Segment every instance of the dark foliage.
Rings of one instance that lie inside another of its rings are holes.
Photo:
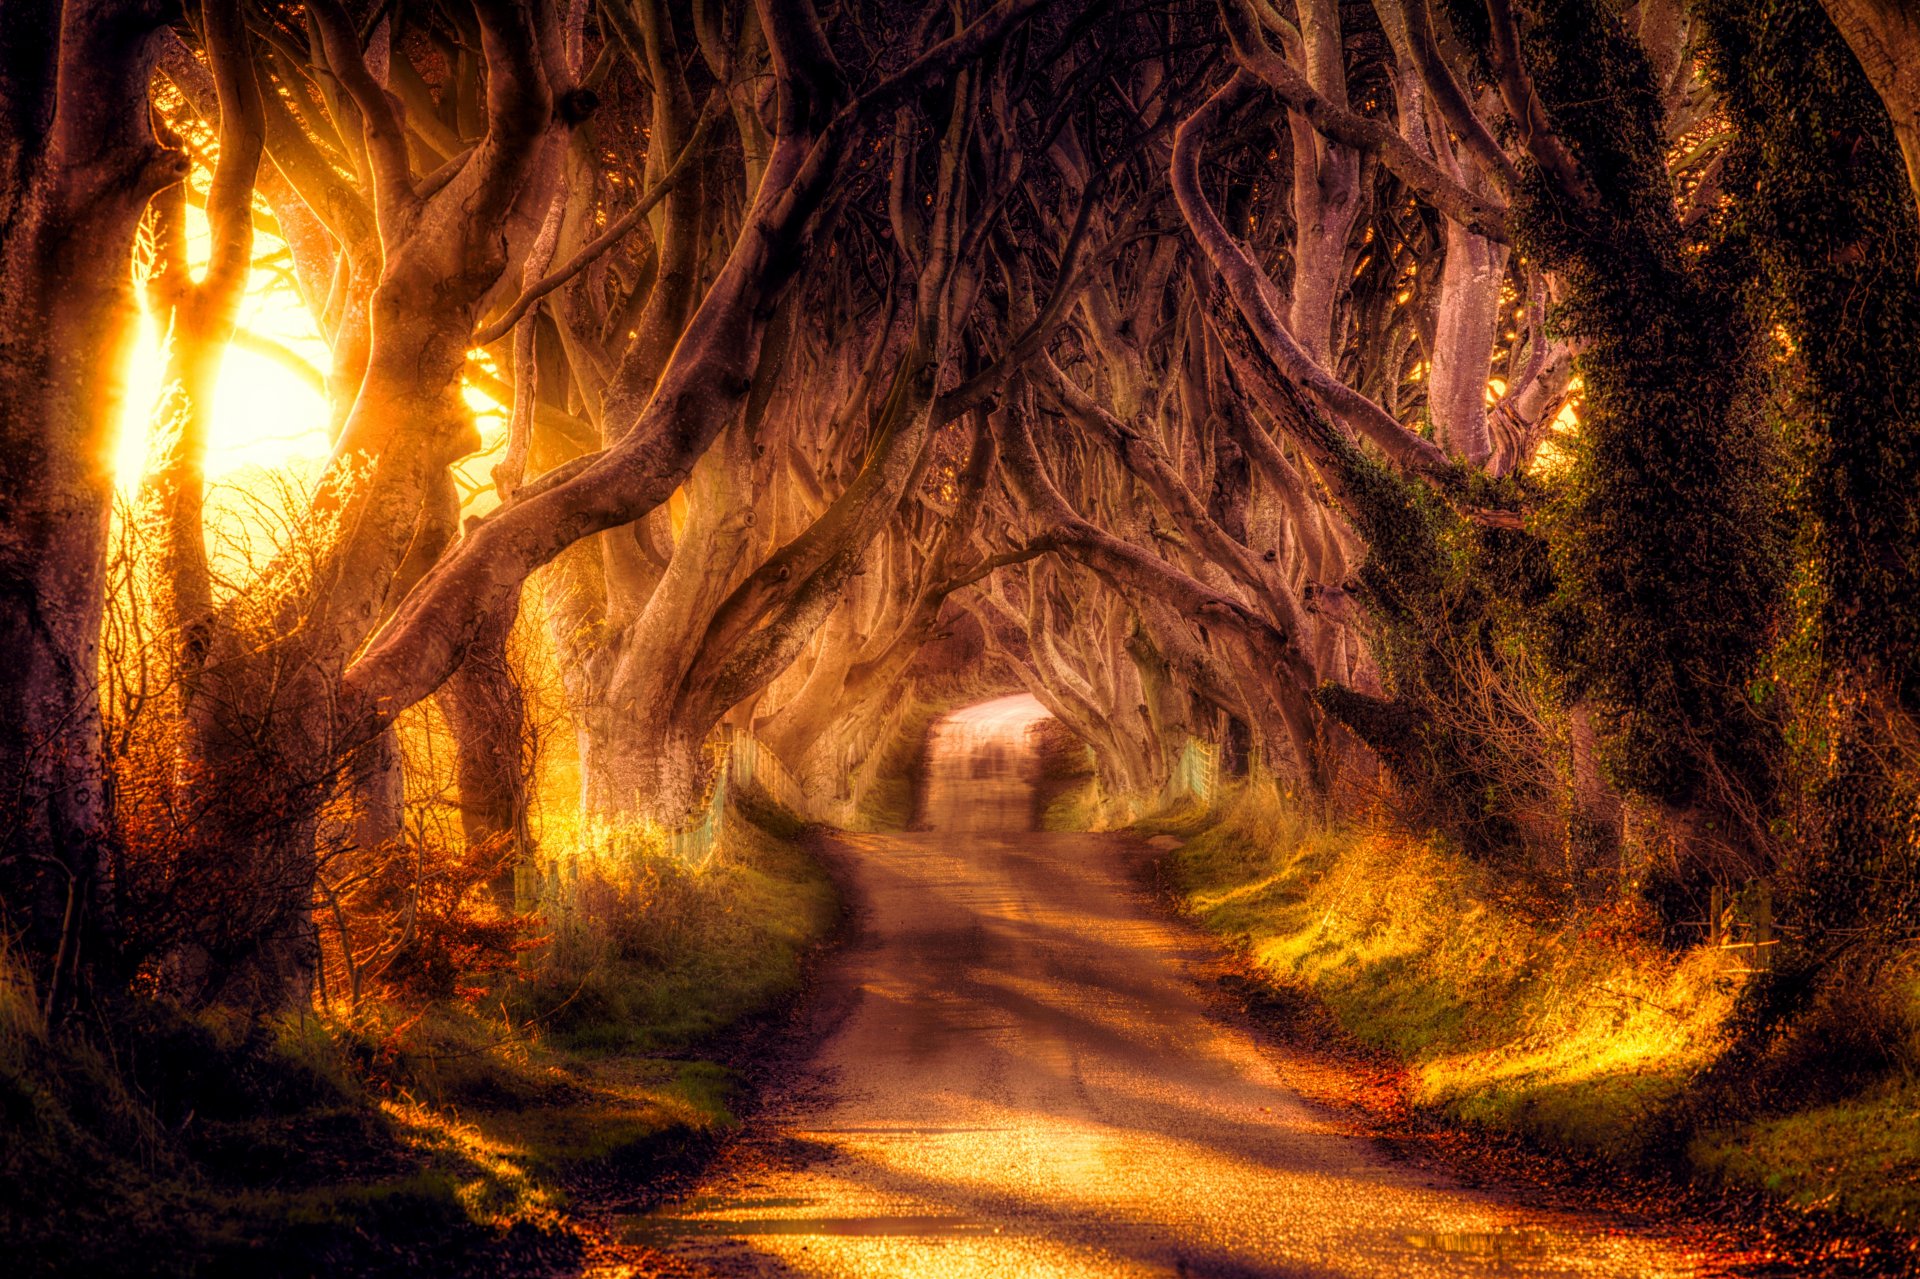
[[[1578,0],[1538,5],[1539,22],[1524,33],[1525,54],[1548,111],[1598,193],[1596,206],[1584,209],[1530,165],[1518,209],[1521,244],[1560,277],[1566,298],[1553,320],[1563,334],[1580,342],[1585,407],[1573,471],[1555,503],[1549,531],[1559,588],[1553,607],[1551,650],[1574,695],[1591,697],[1609,731],[1608,764],[1620,785],[1667,804],[1732,808],[1765,800],[1772,788],[1778,735],[1746,694],[1777,622],[1786,561],[1781,489],[1772,432],[1752,393],[1755,319],[1745,301],[1746,257],[1736,236],[1691,244],[1679,223],[1665,164],[1660,105],[1643,52],[1610,9]]]
[[[1771,365],[1786,393],[1794,513],[1809,586],[1802,601],[1806,659],[1782,672],[1807,708],[1796,763],[1811,800],[1792,868],[1796,922],[1816,950],[1846,949],[1860,941],[1910,938],[1920,924],[1920,863],[1912,817],[1917,792],[1910,717],[1920,705],[1920,348],[1920,236],[1890,120],[1852,53],[1814,0],[1778,0],[1757,4],[1718,0],[1704,6],[1712,69],[1739,139],[1729,166],[1732,220],[1763,271],[1780,344]]]

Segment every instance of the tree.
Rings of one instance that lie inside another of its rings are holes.
[[[81,964],[94,957],[112,928],[107,856],[111,816],[100,743],[98,652],[112,483],[108,465],[124,384],[121,368],[134,314],[127,254],[149,198],[185,175],[184,159],[158,144],[147,121],[147,84],[163,33],[159,5],[43,1],[10,7],[0,50],[0,434],[0,638],[17,663],[0,696],[0,789],[8,816],[0,847],[0,888],[13,926],[23,933],[48,1007],[59,1007]]]

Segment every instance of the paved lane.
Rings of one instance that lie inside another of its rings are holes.
[[[851,1007],[818,1056],[815,1085],[763,1117],[765,1132],[721,1166],[698,1195],[631,1224],[632,1237],[722,1276],[1276,1276],[1541,1275],[1677,1276],[1709,1273],[1697,1257],[1606,1220],[1524,1208],[1390,1159],[1301,1100],[1247,1031],[1222,1016],[1196,979],[1205,943],[1159,915],[1132,884],[1127,847],[1112,836],[1032,834],[1003,827],[1025,823],[1024,737],[1037,708],[1007,702],[942,725],[933,740],[927,811],[945,831],[845,838],[846,857],[866,906],[864,937],[834,962]]]

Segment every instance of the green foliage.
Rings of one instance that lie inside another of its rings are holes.
[[[1920,849],[1911,815],[1920,796],[1920,771],[1894,722],[1920,708],[1920,323],[1920,237],[1902,159],[1883,106],[1852,53],[1815,0],[1716,0],[1702,6],[1711,69],[1739,138],[1726,168],[1732,219],[1764,271],[1782,340],[1772,365],[1784,385],[1794,504],[1809,589],[1801,602],[1812,661],[1792,673],[1815,726],[1799,758],[1812,799],[1793,878],[1796,920],[1819,945],[1841,945],[1864,934],[1906,939],[1920,926]]]
[[[838,902],[823,870],[794,838],[798,833],[782,811],[759,805],[754,815],[788,832],[778,835],[737,813],[730,813],[721,850],[710,865],[694,871],[667,854],[636,854],[618,864],[585,864],[573,882],[564,919],[556,921],[555,951],[533,970],[510,998],[519,1016],[537,1023],[560,1045],[599,1052],[681,1050],[791,990],[798,979],[800,953],[832,929]]]
[[[1901,157],[1884,108],[1851,52],[1815,0],[1713,1],[1704,5],[1715,76],[1740,139],[1727,170],[1735,215],[1773,290],[1774,311],[1792,347],[1793,493],[1819,573],[1821,641],[1829,660],[1894,689],[1906,709],[1920,708],[1920,393],[1920,235]]]
[[[1627,789],[1671,804],[1726,803],[1711,790],[1734,791],[1734,803],[1763,802],[1773,788],[1776,731],[1745,694],[1773,634],[1785,572],[1786,544],[1776,443],[1754,396],[1754,316],[1746,300],[1747,259],[1737,235],[1692,245],[1679,222],[1666,169],[1659,98],[1643,53],[1611,8],[1584,0],[1554,0],[1536,6],[1523,43],[1529,67],[1555,125],[1598,191],[1597,207],[1581,208],[1530,165],[1516,210],[1519,245],[1557,275],[1566,297],[1553,319],[1560,334],[1580,341],[1585,400],[1574,463],[1545,523],[1558,589],[1543,630],[1572,697],[1591,699],[1607,732],[1609,769]]]
[[[897,734],[881,745],[876,758],[861,765],[869,777],[867,785],[858,794],[857,828],[872,831],[901,831],[909,829],[915,820],[925,747],[930,727],[947,706],[945,699],[925,697],[917,683],[905,696],[912,697],[912,704],[901,717]]]
[[[1730,1184],[1758,1185],[1805,1210],[1833,1209],[1871,1219],[1910,1235],[1920,1226],[1920,1122],[1920,1083],[1895,1078],[1853,1097],[1707,1135],[1692,1144],[1692,1161]]]
[[[619,935],[602,947],[577,946],[550,964],[527,968],[505,997],[513,1017],[460,1001],[422,1004],[410,983],[400,1004],[368,1000],[348,1017],[298,1015],[276,1022],[210,1014],[189,1016],[161,1003],[137,999],[99,1012],[90,1025],[48,1035],[19,976],[0,962],[0,1226],[10,1275],[493,1274],[560,1273],[578,1265],[581,1244],[558,1217],[559,1185],[588,1169],[613,1167],[638,1182],[702,1154],[731,1123],[736,1079],[723,1067],[697,1058],[721,1031],[789,995],[799,980],[801,953],[828,932],[838,914],[830,881],[779,814],[758,810],[730,816],[727,852],[701,876],[678,870],[669,891],[624,897],[634,914],[597,920]]]
[[[1413,822],[1445,831],[1478,855],[1512,857],[1524,842],[1518,815],[1543,800],[1544,743],[1527,705],[1530,677],[1516,657],[1515,628],[1522,615],[1502,590],[1515,588],[1518,601],[1541,594],[1538,586],[1521,580],[1546,572],[1540,541],[1525,531],[1472,527],[1430,490],[1350,447],[1344,479],[1370,552],[1357,577],[1374,629],[1373,646],[1389,696],[1382,698],[1329,684],[1315,693],[1320,707],[1379,754],[1403,785]],[[1516,507],[1523,481],[1476,477],[1462,469],[1455,500],[1472,507]],[[1503,695],[1488,696],[1494,685],[1505,686]]]

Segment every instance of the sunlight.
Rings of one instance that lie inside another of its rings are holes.
[[[255,232],[254,267],[241,305],[238,334],[224,355],[217,383],[205,469],[210,486],[238,480],[243,488],[257,489],[258,472],[287,472],[297,485],[305,483],[331,452],[330,407],[323,383],[332,353],[295,285],[283,240],[263,230]],[[153,415],[165,387],[167,336],[143,303],[127,371],[127,386],[114,456],[115,485],[125,494],[138,489],[154,436]],[[462,460],[455,468],[467,514],[480,514],[495,504],[488,470],[505,443],[506,408],[481,388],[467,383],[462,394],[482,432],[482,452]],[[204,210],[188,206],[188,261],[197,279],[205,271],[210,241]],[[473,354],[489,376],[500,377],[483,351]],[[205,171],[197,171],[196,187],[205,186]]]
[[[237,344],[227,351],[218,380],[206,464],[210,481],[251,465],[274,469],[297,461],[323,459],[329,450],[327,401],[314,381],[330,364],[330,352],[285,268],[286,246],[279,238],[260,231],[255,236],[255,262],[238,320],[243,331],[278,344],[313,368],[306,376],[278,360]],[[128,372],[128,384],[115,459],[116,483],[125,492],[138,486],[152,435],[153,409],[164,387],[167,341],[151,313],[143,309]],[[205,270],[210,235],[203,210],[188,207],[188,260],[197,277]]]

